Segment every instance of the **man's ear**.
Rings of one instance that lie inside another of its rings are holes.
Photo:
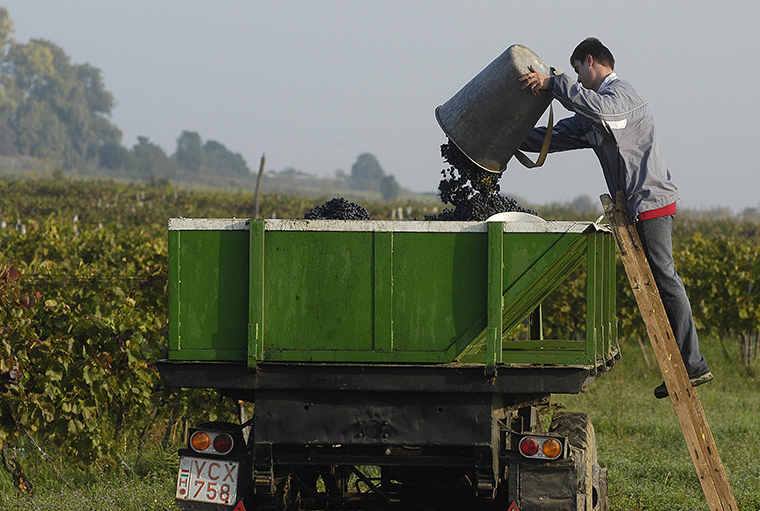
[[[592,55],[588,54],[586,57],[586,61],[589,67],[593,67],[595,61]]]

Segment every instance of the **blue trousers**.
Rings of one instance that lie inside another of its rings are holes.
[[[689,377],[694,378],[708,372],[709,368],[699,348],[699,342],[693,318],[691,306],[682,281],[675,270],[672,252],[672,239],[671,235],[673,215],[639,221],[636,226],[644,251],[649,263],[668,318]]]

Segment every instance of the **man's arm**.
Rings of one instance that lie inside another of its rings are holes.
[[[627,101],[621,101],[615,93],[600,93],[583,87],[569,76],[562,74],[550,76],[535,70],[531,65],[530,72],[519,78],[523,83],[522,90],[529,89],[534,95],[538,95],[544,90],[548,90],[565,108],[583,116],[590,121],[600,126],[604,126],[605,121],[615,120],[624,118],[630,111],[646,103],[644,99],[634,94],[628,97]]]
[[[593,147],[590,137],[593,136],[591,125],[582,118],[577,115],[563,119],[556,123],[553,129],[549,152],[557,152],[575,149],[589,148]],[[547,128],[545,127],[537,127],[532,130],[519,149],[528,152],[540,152]]]
[[[597,124],[603,124],[603,120],[616,116],[624,116],[627,112],[641,105],[633,102],[629,96],[628,101],[620,101],[617,94],[610,92],[601,93],[585,88],[581,85],[567,76],[557,76],[550,79],[548,91],[567,109],[577,113]],[[604,89],[608,92],[612,89]]]

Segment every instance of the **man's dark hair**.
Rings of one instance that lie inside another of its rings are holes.
[[[580,43],[573,52],[570,58],[571,67],[575,61],[583,62],[587,55],[591,55],[593,59],[606,66],[614,70],[614,65],[615,61],[613,56],[609,49],[603,45],[599,39],[593,37],[589,37]]]

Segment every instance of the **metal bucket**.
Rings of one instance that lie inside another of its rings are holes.
[[[526,46],[512,45],[478,74],[455,95],[436,109],[436,118],[443,131],[456,146],[477,165],[490,172],[501,173],[506,169],[507,164],[553,99],[550,94],[535,95],[521,88],[523,83],[518,79],[528,72],[531,65],[538,71],[551,75],[551,68]]]

